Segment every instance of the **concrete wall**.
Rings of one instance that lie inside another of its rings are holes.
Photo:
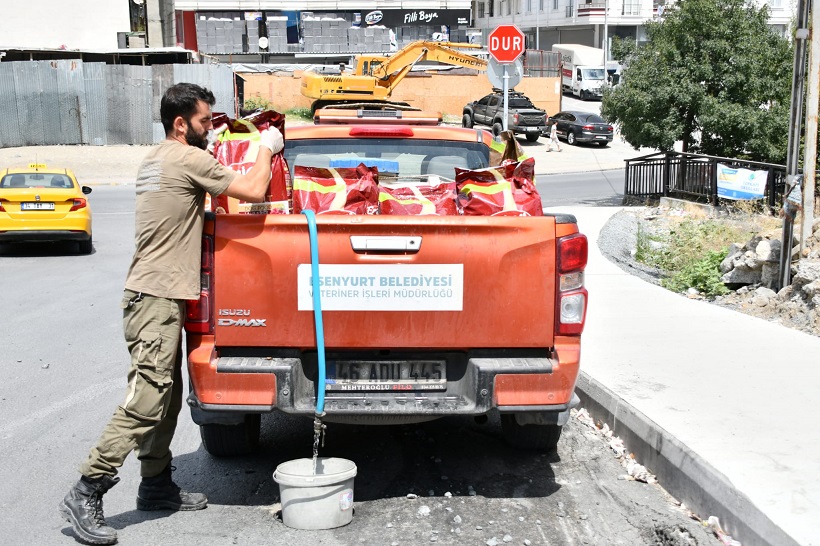
[[[476,100],[491,92],[492,86],[484,73],[475,75],[454,75],[442,74],[409,75],[398,86],[390,99],[397,101],[403,101],[424,110],[441,112],[446,115],[461,116],[463,106],[468,102]],[[258,96],[270,100],[276,109],[283,112],[295,108],[309,108],[312,100],[300,94],[301,72],[290,73],[260,74],[250,73],[240,74],[245,81],[244,90],[245,97]],[[550,116],[561,110],[560,77],[550,78],[524,78],[515,89],[525,94],[538,106],[546,110]]]
[[[27,48],[59,48],[64,45],[68,49],[117,49],[117,32],[130,32],[129,2],[122,0],[88,0],[69,2],[62,0],[41,0],[35,3],[7,0],[3,0],[0,21],[0,46]]]

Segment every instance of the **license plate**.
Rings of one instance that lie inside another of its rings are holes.
[[[433,391],[446,390],[446,363],[442,360],[426,360],[424,361],[338,361],[328,363],[326,382],[326,391]]]
[[[598,139],[605,140],[608,138],[605,136],[596,136],[595,138]]]
[[[22,202],[21,205],[21,210],[54,210],[56,205],[52,202]]]

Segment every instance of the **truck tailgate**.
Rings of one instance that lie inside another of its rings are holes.
[[[555,220],[552,216],[528,217],[355,216],[325,215],[317,217],[319,255],[325,346],[332,349],[401,349],[545,348],[553,345],[555,309]],[[215,340],[217,347],[252,347],[309,349],[316,346],[311,294],[310,249],[306,218],[301,215],[217,215],[215,222],[215,259],[213,281],[215,316]]]

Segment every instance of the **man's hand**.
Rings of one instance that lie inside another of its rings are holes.
[[[282,135],[279,130],[274,127],[270,127],[262,132],[260,136],[260,144],[271,150],[272,154],[276,154],[283,150],[284,144],[284,140]]]

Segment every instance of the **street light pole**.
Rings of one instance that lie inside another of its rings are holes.
[[[539,19],[542,0],[536,0],[537,4],[536,5],[536,50],[540,50],[540,38]]]

